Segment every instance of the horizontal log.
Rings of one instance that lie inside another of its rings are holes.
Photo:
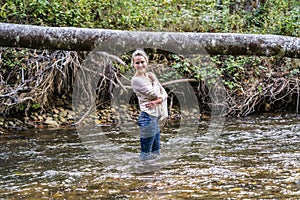
[[[89,51],[96,50],[110,52],[117,54],[128,52],[137,48],[153,48],[165,50],[184,55],[208,53],[210,55],[246,55],[269,56],[281,56],[295,58],[300,58],[300,38],[277,35],[249,34],[225,33],[213,33],[171,32],[157,32],[135,31],[129,31],[102,29],[95,29],[68,27],[50,27],[27,25],[4,23],[0,23],[0,46],[5,47],[20,47],[38,49],[54,49],[78,51]]]

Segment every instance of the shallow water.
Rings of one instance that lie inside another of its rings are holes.
[[[77,130],[63,129],[34,130],[15,132],[0,136],[0,168],[1,172],[0,185],[0,198],[7,199],[122,199],[246,199],[300,199],[300,185],[296,184],[300,177],[300,130],[299,115],[292,114],[282,115],[267,115],[253,116],[241,119],[227,119],[220,135],[211,145],[211,149],[203,148],[204,143],[192,141],[196,137],[205,139],[206,122],[188,125],[198,127],[198,132],[191,137],[186,130],[180,130],[178,124],[168,124],[162,132],[162,154],[159,159],[143,162],[139,162],[139,149],[138,132],[134,123],[122,129],[114,127],[94,127],[85,131],[90,134],[86,135]]]

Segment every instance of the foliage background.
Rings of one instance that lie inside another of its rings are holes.
[[[299,0],[260,0],[260,6],[257,5],[258,0],[194,0],[190,1],[176,0],[149,0],[145,1],[139,0],[53,0],[8,0],[1,4],[0,13],[0,22],[6,22],[24,24],[67,27],[72,26],[77,27],[134,30],[171,31],[212,32],[223,32],[273,34],[279,34],[300,37],[300,4]]]

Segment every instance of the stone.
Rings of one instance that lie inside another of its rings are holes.
[[[59,127],[59,124],[55,121],[49,118],[45,120],[44,124],[48,125],[50,127]]]
[[[74,115],[68,114],[67,117],[68,120],[74,120]]]
[[[47,117],[46,116],[45,121],[49,120],[53,120],[53,117]]]
[[[34,121],[38,121],[38,117],[34,115],[30,115],[30,118]]]
[[[35,126],[34,122],[30,121],[25,121],[25,126],[27,126],[29,128],[34,128]]]
[[[98,119],[98,116],[97,116],[93,114],[92,114],[89,116],[93,119]]]
[[[8,125],[11,126],[15,126],[14,122],[12,121],[8,121]]]
[[[68,113],[69,115],[73,115],[74,117],[75,113],[74,111],[70,111],[69,109]]]
[[[54,114],[59,114],[60,112],[58,109],[54,108],[53,111]]]
[[[37,119],[41,121],[42,120],[44,119],[43,116],[38,115],[37,118]]]
[[[23,122],[21,120],[15,119],[14,118],[14,122],[15,126],[20,126],[18,127],[23,126]]]
[[[59,116],[58,119],[60,122],[65,123],[66,123],[67,120],[65,120],[67,119],[61,116]]]
[[[59,116],[64,117],[66,117],[68,113],[68,111],[66,110],[62,110],[59,114]]]

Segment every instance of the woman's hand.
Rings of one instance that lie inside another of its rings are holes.
[[[150,73],[148,73],[148,77],[152,82],[156,80],[154,74]]]

